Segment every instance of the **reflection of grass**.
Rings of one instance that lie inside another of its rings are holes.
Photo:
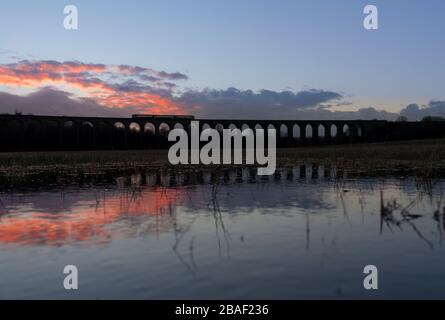
[[[420,214],[413,214],[409,212],[416,204],[421,203],[424,195],[422,191],[417,194],[419,195],[406,206],[402,206],[394,199],[385,203],[383,196],[383,189],[380,192],[381,205],[380,214],[381,218],[380,225],[380,233],[383,234],[383,227],[385,223],[389,230],[393,232],[391,225],[398,227],[401,230],[403,230],[402,225],[407,224],[412,228],[419,238],[423,240],[431,248],[435,247],[429,239],[425,237],[415,224],[415,220],[424,217]],[[398,210],[400,218],[396,218],[395,214]],[[442,240],[440,237],[440,243]],[[440,232],[441,235],[441,229]]]
[[[277,166],[290,166],[303,161],[334,165],[342,167],[363,170],[373,170],[377,168],[390,169],[399,167],[416,168],[423,172],[427,172],[433,168],[445,166],[445,139],[435,140],[409,141],[365,144],[320,146],[285,149],[278,149],[277,154]],[[87,169],[93,171],[97,169],[115,168],[128,169],[137,167],[156,168],[169,167],[167,155],[167,150],[126,150],[122,151],[72,151],[9,153],[0,153],[0,174],[13,175],[19,175],[28,172],[47,170],[64,170]],[[182,167],[175,167],[179,171]]]

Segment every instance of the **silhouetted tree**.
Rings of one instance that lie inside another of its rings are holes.
[[[422,117],[422,122],[424,122],[445,121],[445,118],[437,116],[427,116],[423,118]]]

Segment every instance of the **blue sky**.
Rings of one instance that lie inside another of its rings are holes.
[[[431,100],[445,100],[444,67],[445,2],[440,0],[416,1],[412,0],[372,1],[345,0],[331,1],[322,0],[236,1],[139,1],[135,0],[119,1],[33,1],[16,0],[2,2],[0,13],[0,37],[1,63],[11,63],[11,56],[32,60],[77,61],[110,65],[132,65],[186,74],[189,79],[181,83],[179,90],[211,88],[221,90],[232,87],[242,90],[293,90],[318,89],[341,93],[343,101],[353,104],[333,108],[349,110],[365,107],[397,111],[411,103],[426,104]],[[366,4],[375,4],[379,10],[379,31],[367,31],[362,27],[363,9]],[[63,28],[63,8],[65,4],[75,4],[79,10],[79,31],[68,31]]]

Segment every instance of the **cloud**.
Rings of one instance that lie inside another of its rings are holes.
[[[420,107],[416,104],[411,104],[401,110],[400,115],[408,118],[408,120],[420,120],[426,116],[432,116],[445,117],[445,101],[431,101],[426,105]]]
[[[177,72],[171,73],[135,66],[108,66],[103,64],[83,63],[75,61],[60,62],[51,60],[33,61],[23,60],[19,62],[0,65],[0,85],[15,88],[25,88],[37,90],[50,86],[58,88],[62,87],[71,93],[75,92],[82,97],[93,99],[96,103],[113,108],[128,108],[136,110],[140,113],[163,113],[178,114],[183,112],[180,106],[173,103],[171,97],[176,85],[170,81],[187,79],[187,76]]]
[[[180,90],[175,82],[189,79],[186,75],[179,72],[160,71],[139,66],[123,65],[110,65],[72,61],[61,62],[52,60],[23,60],[18,62],[0,65],[0,86],[32,90],[39,95],[54,98],[56,94],[60,97],[62,91],[66,91],[65,100],[71,107],[76,107],[72,114],[81,114],[80,107],[85,106],[85,115],[96,115],[92,112],[103,114],[107,107],[111,109],[126,109],[122,114],[135,113],[160,114],[192,114],[203,117],[249,117],[253,115],[264,118],[293,116],[299,110],[307,110],[316,108],[327,102],[340,100],[342,95],[336,92],[312,89],[298,92],[263,90],[256,92],[231,88],[223,90],[208,89],[200,90]],[[11,105],[25,113],[43,114],[48,112],[48,108],[41,105],[41,110],[36,109],[38,105],[27,99],[36,95],[28,95],[19,105],[17,101],[6,106],[1,100],[0,111],[11,110]],[[53,114],[69,114],[69,110],[60,105],[61,111],[51,110]],[[3,99],[12,97],[3,95]],[[99,110],[96,106],[105,106]]]
[[[341,99],[342,95],[336,92],[320,90],[306,90],[295,93],[290,91],[280,91],[262,90],[258,92],[254,92],[251,90],[240,90],[232,87],[225,90],[206,89],[202,90],[189,90],[182,93],[175,101],[183,106],[183,108],[190,113],[202,117],[211,117],[222,118],[226,117],[235,118],[285,118],[293,115],[302,110],[310,110],[319,107],[321,103]]]
[[[47,87],[32,93],[24,96],[0,92],[0,112],[12,114],[19,111],[23,114],[45,115],[68,116],[92,116],[115,117],[126,117],[138,111],[136,109],[128,108],[124,109],[120,108],[112,108],[101,105],[92,99],[86,98],[75,98],[72,94],[62,91]]]
[[[139,113],[140,110],[134,107],[118,108],[105,106],[90,98],[79,98],[68,92],[48,87],[46,87],[25,96],[0,92],[0,113],[7,113],[12,114],[19,111],[23,114],[46,115],[69,116],[91,116],[114,117],[128,117],[135,113]],[[226,106],[217,112],[208,111],[205,107],[199,112],[191,112],[196,110],[192,110],[187,107],[184,110],[201,118],[229,118],[282,119],[345,119],[364,119],[368,120],[375,119],[379,119],[396,120],[398,113],[389,113],[385,111],[380,111],[373,108],[363,108],[356,111],[333,111],[320,107],[311,107],[305,102],[300,104],[300,108],[295,108],[287,107],[281,111],[277,110],[281,106],[275,106],[274,110],[264,103],[258,111],[259,112],[245,113],[253,108],[247,108],[242,115],[236,112],[236,108]],[[233,110],[232,115],[227,111],[228,109]],[[181,100],[181,96],[177,99]]]
[[[118,68],[119,72],[129,75],[138,76],[142,79],[148,80],[154,82],[162,80],[172,80],[170,81],[179,80],[187,80],[188,78],[186,75],[178,72],[170,73],[163,71],[158,71],[151,69],[137,66],[121,65]]]
[[[366,108],[361,108],[356,111],[340,111],[320,110],[309,115],[308,114],[302,115],[309,119],[332,120],[388,120],[392,121],[396,120],[399,115],[398,113],[388,112],[384,110],[379,110],[373,107],[368,107]]]
[[[176,82],[188,79],[187,75],[177,72],[160,71],[139,66],[121,65],[110,65],[72,61],[61,62],[52,60],[23,60],[18,62],[0,65],[0,86],[18,89],[28,89],[29,95],[17,95],[0,91],[0,113],[13,113],[17,111],[27,114],[89,116],[128,116],[135,113],[160,114],[191,114],[201,118],[216,118],[297,119],[378,119],[395,120],[400,114],[377,110],[373,107],[360,109],[356,111],[333,111],[331,107],[351,106],[350,102],[345,101],[342,93],[327,90],[311,89],[295,92],[287,90],[283,91],[261,90],[257,92],[250,90],[242,90],[235,88],[221,89],[181,89]],[[423,107],[415,104],[408,105],[399,113],[411,120],[419,120],[428,115],[445,117],[445,101],[432,101]]]

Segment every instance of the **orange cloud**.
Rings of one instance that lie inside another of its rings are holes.
[[[163,98],[158,95],[147,93],[132,92],[130,93],[122,93],[111,95],[104,97],[96,97],[96,100],[100,103],[104,105],[108,105],[121,108],[131,107],[135,107],[141,111],[141,113],[164,114],[162,113],[175,114],[179,114],[183,113],[182,108],[178,105],[170,101],[169,99]]]
[[[165,80],[176,80],[187,79],[185,75],[178,73],[168,73],[135,66],[108,66],[101,64],[90,64],[71,61],[67,62],[47,61],[22,61],[17,63],[0,65],[0,85],[11,87],[38,89],[46,86],[61,87],[79,91],[83,97],[90,98],[104,106],[123,109],[131,107],[143,113],[160,114],[177,114],[184,113],[183,107],[172,100],[174,84]]]

